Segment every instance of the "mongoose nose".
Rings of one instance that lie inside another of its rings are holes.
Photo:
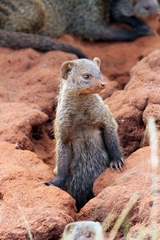
[[[106,87],[107,83],[103,82],[101,82],[101,87],[104,88]]]

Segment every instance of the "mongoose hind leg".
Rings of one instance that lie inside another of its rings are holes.
[[[35,0],[28,0],[26,1],[17,0],[13,1],[1,1],[0,6],[1,6],[0,11],[0,28],[2,28],[6,30],[6,31],[17,32],[34,33],[38,33],[43,30],[44,24],[45,26],[46,16],[46,11],[44,6],[41,1]]]

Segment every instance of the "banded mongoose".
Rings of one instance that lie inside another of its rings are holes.
[[[123,157],[119,146],[119,142],[117,134],[117,125],[108,108],[104,103],[102,99],[98,94],[105,89],[106,85],[101,74],[100,67],[100,58],[94,58],[93,61],[86,59],[80,59],[64,62],[61,68],[61,75],[62,79],[61,83],[56,112],[56,117],[54,123],[54,129],[56,145],[57,177],[45,182],[46,185],[54,185],[62,189],[65,189],[76,201],[77,210],[79,211],[94,195],[92,190],[95,179],[108,167],[122,169]]]
[[[99,222],[87,221],[78,221],[80,222],[75,222],[67,224],[64,231],[63,235],[62,240],[88,240],[86,239],[95,240],[103,240],[104,238],[102,228]]]
[[[74,53],[80,58],[86,57],[80,50],[66,43],[62,43],[51,39],[59,36],[65,33],[76,35],[88,40],[119,41],[130,41],[135,39],[138,37],[146,35],[154,34],[154,32],[149,25],[141,20],[139,19],[144,17],[156,16],[159,11],[159,5],[157,0],[92,0],[88,1],[84,0],[29,0],[25,1],[19,0],[0,0],[0,45],[5,47],[16,48],[33,48],[42,51],[59,50]],[[133,27],[131,29],[120,28],[113,25],[112,22],[125,23]]]

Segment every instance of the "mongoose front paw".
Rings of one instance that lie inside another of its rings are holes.
[[[143,25],[142,27],[138,28],[138,30],[141,29],[142,31],[146,31],[146,35],[155,35],[156,33],[156,32],[152,27],[147,24]]]
[[[111,162],[110,165],[110,167],[113,171],[113,167],[114,169],[115,167],[118,172],[123,171],[122,166],[122,165],[126,163],[124,162],[123,158],[118,158],[118,159]]]

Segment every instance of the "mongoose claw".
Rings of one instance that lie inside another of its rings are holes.
[[[51,180],[47,180],[49,181],[45,181],[44,184],[47,186],[54,185],[53,181]]]
[[[113,168],[117,168],[116,169],[118,172],[123,171],[122,165],[124,164],[125,166],[125,163],[123,159],[124,158],[120,158],[120,159],[112,161],[110,164],[110,167],[113,172]]]
[[[47,186],[54,185],[54,183],[53,185],[51,181],[46,181],[43,183]]]
[[[63,188],[64,186],[64,180],[59,178],[55,178],[44,182],[45,185],[48,186],[57,186],[55,187]]]

